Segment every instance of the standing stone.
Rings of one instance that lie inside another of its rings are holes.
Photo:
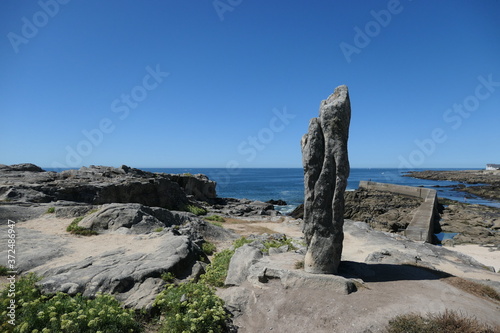
[[[347,86],[343,85],[336,88],[334,92],[328,99],[321,102],[319,117],[311,119],[309,126],[308,133],[304,135],[301,142],[303,158],[305,192],[304,215],[304,226],[303,230],[308,247],[305,258],[305,272],[321,274],[336,274],[341,258],[343,237],[344,194],[350,170],[349,166],[347,145],[351,111],[348,90]]]

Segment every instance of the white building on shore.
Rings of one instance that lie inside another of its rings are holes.
[[[486,170],[500,170],[500,164],[487,164],[486,166]]]

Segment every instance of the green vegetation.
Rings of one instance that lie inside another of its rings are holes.
[[[214,332],[226,332],[227,328],[226,324],[229,317],[223,306],[223,301],[215,295],[215,289],[202,282],[188,282],[177,285],[171,284],[157,296],[154,305],[161,310],[164,315],[160,332],[176,333],[187,332],[197,333]]]
[[[215,222],[208,222],[211,223],[213,225],[223,228],[223,225],[221,223]]]
[[[189,173],[183,173],[182,176],[189,177],[193,177],[193,174]]]
[[[249,240],[242,236],[241,238],[233,242],[233,246],[234,250],[226,249],[222,251],[215,254],[213,258],[211,263],[207,266],[205,274],[200,277],[201,281],[211,286],[218,287],[223,287],[226,279],[230,261],[236,249],[246,244],[254,241]]]
[[[246,244],[252,243],[253,241],[254,240],[249,240],[245,237],[241,237],[233,242],[233,246],[235,250],[236,249]]]
[[[207,214],[207,210],[205,208],[199,207],[192,205],[187,205],[185,208],[185,210],[194,214],[198,216],[205,215]]]
[[[8,271],[9,271],[7,267],[0,265],[0,276],[4,276],[8,275]]]
[[[222,251],[217,253],[216,253],[212,260],[212,262],[207,266],[205,274],[201,276],[201,282],[211,286],[218,287],[223,287],[227,274],[230,261],[234,253],[233,250],[226,249]]]
[[[108,332],[112,333],[131,332],[141,332],[141,327],[133,311],[123,309],[115,298],[109,295],[97,295],[95,299],[89,299],[79,295],[72,297],[60,292],[51,296],[42,295],[34,284],[41,279],[34,274],[30,274],[20,278],[16,284],[16,309],[15,326],[10,324],[7,320],[3,320],[0,325],[0,331],[5,332],[70,332],[74,333],[85,332]],[[9,291],[6,287],[0,294],[0,308],[3,309],[2,317],[7,318],[7,308],[12,298],[8,296]]]
[[[225,222],[225,219],[222,217],[218,215],[213,215],[205,217],[205,220],[219,222],[223,222],[221,223]]]
[[[97,235],[97,232],[80,226],[77,224],[85,217],[76,217],[66,229],[66,231],[71,233],[72,234],[81,235],[86,236]]]
[[[278,248],[285,245],[288,245],[288,250],[296,250],[297,248],[292,244],[292,240],[285,237],[284,239],[278,240],[271,240],[264,242],[265,249],[261,249],[263,253],[269,253],[269,249],[272,248]]]
[[[46,212],[47,214],[51,214],[55,213],[55,207],[49,207]]]
[[[169,283],[173,283],[175,280],[175,275],[173,273],[169,272],[162,274],[161,277],[165,282]]]
[[[164,228],[163,227],[159,227],[153,230],[155,232],[160,232],[164,230]]]
[[[211,255],[216,251],[216,247],[213,243],[205,241],[202,245],[202,249],[205,254],[207,255]]]
[[[445,311],[444,313],[434,315],[429,313],[426,317],[416,314],[407,314],[398,316],[391,320],[386,330],[387,333],[433,333],[437,332],[458,333],[496,333],[500,332],[500,328],[492,328],[480,323],[474,318],[469,318],[451,311]]]

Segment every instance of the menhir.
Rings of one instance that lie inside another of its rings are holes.
[[[336,88],[334,92],[328,99],[321,102],[319,117],[311,119],[309,126],[308,133],[304,135],[301,142],[303,158],[305,192],[304,215],[304,226],[303,230],[308,247],[305,258],[304,270],[311,273],[326,274],[336,274],[341,258],[343,237],[344,194],[350,170],[348,158],[347,143],[351,113],[349,96],[347,86],[343,85]]]

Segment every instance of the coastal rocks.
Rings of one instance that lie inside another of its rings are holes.
[[[188,202],[186,195],[178,183],[172,181],[169,175],[165,174],[147,172],[125,166],[117,168],[98,166],[83,167],[78,170],[66,170],[59,173],[40,171],[33,166],[25,167],[14,167],[0,168],[0,201],[41,203],[61,200],[86,203],[96,205],[108,203],[139,203],[144,205],[162,207],[172,209],[182,209]]]
[[[87,216],[79,222],[79,226],[96,231],[101,231],[105,230],[114,231],[119,231],[123,233],[131,233],[136,234],[152,232],[156,229],[180,225],[191,221],[196,218],[192,214],[185,212],[170,211],[166,209],[157,207],[150,207],[139,204],[128,204],[114,203],[105,205],[96,212]]]
[[[412,177],[421,179],[440,180],[445,180],[459,182],[469,184],[480,184],[473,186],[465,186],[462,184],[455,186],[455,190],[479,196],[483,198],[495,200],[500,200],[500,170],[455,170],[447,171],[427,170],[425,171],[411,171],[404,175],[406,177]]]
[[[491,207],[480,205],[474,205],[450,201],[439,200],[449,205],[441,206],[440,212],[441,216],[440,225],[443,232],[450,233],[459,233],[453,239],[454,244],[472,243],[476,244],[485,245],[489,244],[500,245],[500,232],[498,232],[500,221],[500,208]]]
[[[171,180],[179,184],[179,185],[184,191],[186,195],[193,196],[195,200],[209,202],[216,198],[216,182],[209,180],[207,176],[200,174],[190,175],[192,174],[169,174]]]
[[[351,112],[348,90],[346,86],[340,86],[335,89],[334,93],[321,103],[319,117],[311,119],[308,132],[302,139],[302,148],[304,172],[305,193],[304,214],[304,233],[308,248],[305,259],[305,268],[306,272],[322,274],[336,274],[341,260],[343,236],[344,194],[350,169],[348,159],[347,144]]]
[[[344,218],[359,221],[363,221],[370,225],[373,229],[377,230],[397,232],[405,229],[412,219],[415,212],[421,204],[423,200],[419,198],[393,193],[373,190],[357,189],[358,190],[345,192],[345,209]]]
[[[132,253],[120,247],[114,250],[87,258],[81,261],[57,267],[37,270],[37,273],[46,278],[37,283],[44,293],[64,292],[73,295],[80,293],[84,296],[93,297],[98,293],[108,293],[116,296],[126,307],[143,308],[149,308],[160,289],[164,284],[161,278],[162,274],[170,272],[179,278],[186,278],[192,274],[198,259],[202,254],[201,249],[191,241],[190,237],[181,235],[177,236],[171,233],[165,233],[157,242],[158,246],[147,251],[139,249]]]
[[[254,201],[246,199],[222,198],[217,198],[214,205],[210,209],[211,213],[219,214],[242,217],[256,216],[276,216],[280,213],[274,210],[274,205],[260,201]]]
[[[20,164],[8,165],[0,164],[0,172],[9,171],[20,171],[39,172],[43,172],[44,170],[38,166],[35,165],[30,163],[23,163],[25,164]]]
[[[265,202],[273,205],[275,205],[284,206],[288,204],[283,200],[280,199],[276,200],[272,199],[268,201]]]

